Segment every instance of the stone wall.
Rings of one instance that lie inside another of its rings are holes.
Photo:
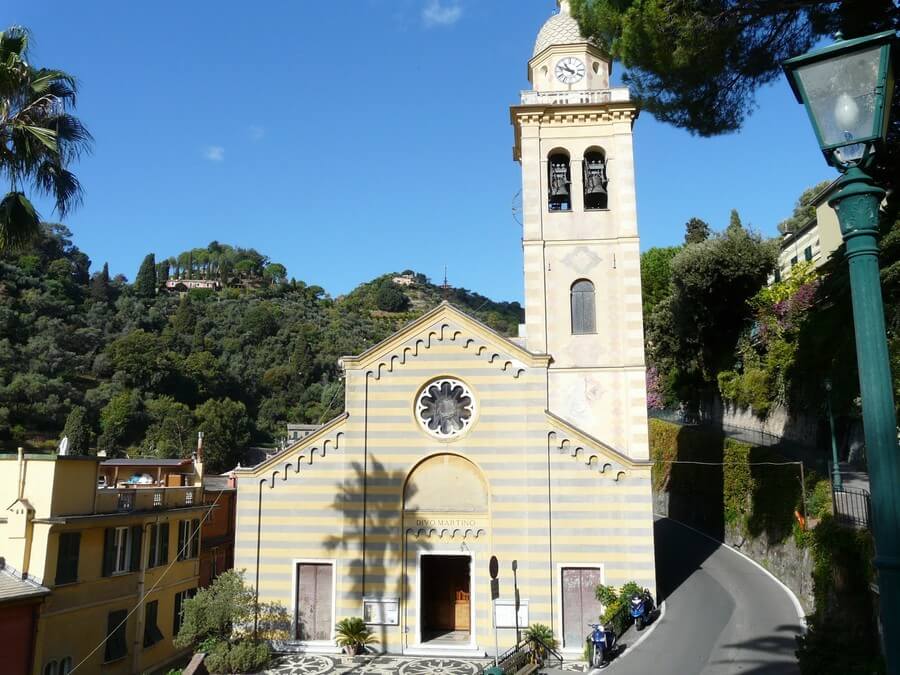
[[[735,529],[729,528],[726,532],[726,543],[756,561],[783,582],[798,598],[805,612],[809,614],[813,612],[815,607],[812,576],[813,562],[809,548],[799,548],[792,537],[778,544],[770,545],[765,536],[758,538],[749,538],[742,535]]]

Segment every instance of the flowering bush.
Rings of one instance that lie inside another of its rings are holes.
[[[665,408],[665,399],[663,391],[663,384],[657,368],[651,365],[646,372],[647,408],[657,410]]]
[[[750,300],[754,320],[753,327],[739,340],[740,371],[723,371],[718,374],[719,390],[723,398],[743,407],[750,407],[760,417],[766,416],[775,402],[786,400],[790,371],[794,364],[800,330],[811,309],[815,304],[820,281],[814,268],[808,263],[801,263],[794,267],[789,278],[762,289]]]

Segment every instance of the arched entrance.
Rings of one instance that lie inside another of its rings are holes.
[[[489,504],[488,486],[480,469],[468,459],[452,453],[442,453],[426,458],[413,468],[406,480],[403,497],[403,519],[408,563],[416,567],[408,570],[410,581],[406,605],[412,612],[410,629],[420,646],[468,646],[474,644],[474,572],[479,550],[478,539],[485,541]]]

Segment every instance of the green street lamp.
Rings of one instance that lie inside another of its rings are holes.
[[[830,378],[826,378],[824,382],[824,387],[826,391],[826,406],[830,429],[832,456],[832,485],[834,490],[838,492],[843,491],[842,477],[840,472],[838,451],[837,446],[835,430],[834,419],[831,406],[831,399],[832,383]]]
[[[877,243],[879,207],[885,193],[864,171],[885,143],[893,85],[890,48],[895,40],[895,31],[888,31],[852,40],[838,40],[834,44],[786,61],[783,66],[795,95],[806,108],[826,161],[843,173],[829,204],[838,214],[849,267],[864,428],[869,466],[876,557],[885,655],[889,674],[900,675],[900,576],[900,463],[892,384],[885,329]]]

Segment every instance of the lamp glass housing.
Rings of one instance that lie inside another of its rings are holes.
[[[868,37],[838,42],[825,48],[786,61],[784,66],[797,99],[805,105],[821,148],[829,162],[847,166],[858,163],[868,154],[873,144],[886,136],[888,115],[886,113],[892,92],[893,78],[890,62],[890,49],[894,32],[889,31]]]

